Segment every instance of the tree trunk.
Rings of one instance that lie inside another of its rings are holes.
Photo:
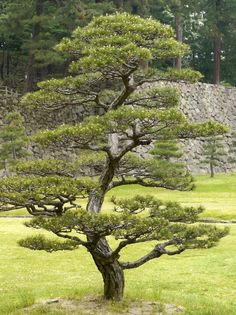
[[[213,178],[214,176],[214,167],[212,162],[210,162],[210,177]]]
[[[34,70],[35,58],[34,53],[31,53],[29,57],[27,67],[25,76],[25,80],[23,92],[26,93],[32,91],[34,86],[35,76],[35,68]]]
[[[124,0],[114,0],[114,2],[116,6],[116,7],[120,9],[121,7],[123,10],[124,4]]]
[[[215,0],[215,10],[216,22],[214,28],[214,38],[213,42],[214,50],[214,61],[213,80],[213,84],[219,85],[220,83],[220,78],[221,58],[221,12],[221,4],[222,6],[221,0]]]
[[[175,25],[176,37],[177,41],[178,41],[182,43],[183,41],[183,19],[180,13],[177,13],[175,16]],[[175,64],[175,68],[180,69],[182,68],[182,58],[180,57],[178,58],[176,58],[175,61],[174,66]]]
[[[220,83],[220,76],[221,58],[221,39],[220,35],[216,35],[215,39],[214,40],[214,67],[213,80],[213,84],[219,85]]]
[[[4,69],[5,55],[5,51],[3,47],[2,54],[1,63],[0,70],[0,74],[2,81],[4,78]]]
[[[87,211],[99,213],[101,210],[102,205],[104,200],[105,194],[104,190],[103,192],[97,191],[95,188],[89,195],[88,201],[86,209],[87,209]]]
[[[103,278],[104,286],[104,298],[108,300],[114,300],[118,301],[122,300],[123,296],[124,288],[124,273],[122,268],[118,260],[118,257],[111,257],[112,250],[104,237],[98,241],[95,248],[89,250],[98,269],[101,273]],[[93,212],[100,213],[106,191],[104,189],[100,191],[95,190],[90,194],[89,199],[87,206],[87,210]],[[95,240],[89,236],[87,236],[89,242],[96,243],[96,240]]]
[[[101,175],[99,181],[99,189],[96,189],[91,192],[88,199],[87,210],[93,212],[97,212],[98,214],[101,210],[102,204],[103,204],[105,195],[109,187],[109,185],[112,181],[115,173],[116,168],[118,167],[119,159],[115,158],[115,157],[118,153],[118,147],[119,143],[118,136],[117,134],[112,134],[109,137],[108,143],[109,141],[110,152],[113,157],[113,158],[109,157],[107,158],[103,173]]]
[[[8,49],[6,52],[7,53],[6,60],[6,73],[8,77],[10,73],[10,53]]]
[[[105,257],[110,255],[111,250],[105,238],[100,240],[97,246],[99,249],[99,254],[93,251],[90,252],[96,265],[98,269],[101,273],[103,278],[104,286],[104,298],[108,300],[113,300],[118,301],[122,300],[124,291],[124,274],[123,269],[119,263],[118,258],[114,258],[110,259]]]
[[[35,79],[35,54],[34,50],[31,49],[29,53],[29,57],[27,66],[26,70],[24,88],[23,90],[25,94],[26,93],[31,91],[34,89]],[[33,46],[35,46],[35,44],[38,40],[41,30],[41,23],[42,22],[38,21],[37,22],[33,24],[32,33],[32,38]],[[43,12],[43,3],[41,0],[37,0],[35,4],[35,13],[37,17],[41,16]]]
[[[103,278],[104,286],[104,295],[105,299],[110,300],[114,300],[118,301],[122,300],[123,296],[124,288],[124,274],[123,269],[120,264],[118,260],[119,257],[112,257],[112,250],[109,245],[105,238],[102,238],[98,241],[92,237],[88,235],[87,238],[92,244],[96,244],[94,249],[94,247],[89,250],[98,269],[101,273]],[[118,166],[119,160],[118,154],[119,150],[119,142],[117,134],[113,134],[109,136],[109,141],[110,155],[107,159],[102,173],[99,180],[99,189],[95,189],[90,193],[88,202],[87,207],[87,211],[99,213],[101,210],[105,195],[109,188],[109,186],[113,179],[115,171]]]

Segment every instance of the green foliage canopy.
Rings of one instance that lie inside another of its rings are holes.
[[[42,130],[33,139],[43,146],[50,146],[60,152],[66,148],[78,150],[78,161],[67,166],[63,162],[35,161],[19,165],[15,172],[31,175],[27,178],[23,175],[0,181],[0,196],[2,196],[2,208],[11,205],[25,206],[31,214],[38,216],[29,223],[30,227],[47,229],[59,237],[75,242],[75,246],[81,245],[87,248],[103,276],[104,284],[104,294],[107,299],[122,299],[124,284],[124,269],[135,268],[154,258],[160,258],[163,254],[172,255],[179,254],[187,249],[214,246],[220,238],[226,235],[228,231],[205,225],[194,224],[203,209],[184,208],[175,203],[163,203],[148,197],[137,197],[128,201],[114,200],[116,213],[100,214],[106,193],[117,186],[133,184],[182,190],[193,189],[192,178],[186,169],[168,161],[152,158],[143,160],[137,152],[139,147],[147,147],[154,141],[195,138],[221,134],[227,131],[226,127],[216,122],[195,123],[189,122],[183,114],[178,111],[178,95],[155,85],[142,93],[142,88],[161,80],[198,80],[200,74],[190,70],[151,71],[145,72],[141,62],[180,56],[189,49],[174,39],[172,29],[150,18],[146,20],[126,13],[113,15],[94,18],[86,27],[75,29],[71,39],[65,39],[57,46],[57,50],[70,54],[73,59],[70,68],[71,76],[61,79],[53,79],[40,84],[41,91],[25,95],[21,105],[36,106],[49,111],[59,110],[69,106],[80,105],[87,113],[80,122],[72,125],[62,125],[52,130]],[[147,241],[157,241],[153,250],[136,261],[122,263],[119,259],[120,250],[128,245]],[[51,242],[41,237],[22,241],[21,245],[34,249],[48,250],[71,249],[74,244]],[[88,196],[87,209],[76,212],[71,208],[76,208],[75,199]],[[110,247],[106,236],[113,235],[120,242],[115,250]],[[143,211],[144,215],[138,214]]]

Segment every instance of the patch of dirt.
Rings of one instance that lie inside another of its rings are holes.
[[[159,302],[144,301],[140,300],[132,301],[126,301],[118,303],[116,302],[108,302],[98,298],[92,297],[87,297],[80,300],[73,300],[60,298],[48,300],[45,300],[24,309],[22,314],[36,314],[38,309],[44,309],[44,314],[49,314],[84,315],[114,315],[118,314],[127,315],[173,315],[180,314],[184,311],[183,307],[170,304],[163,304]]]

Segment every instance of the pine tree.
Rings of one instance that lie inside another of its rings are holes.
[[[153,154],[153,159],[156,163],[158,162],[160,168],[164,170],[165,170],[166,175],[169,171],[169,176],[180,178],[188,178],[189,182],[189,186],[185,188],[187,189],[185,190],[189,190],[193,188],[194,186],[193,182],[193,178],[187,169],[187,166],[183,163],[181,163],[177,160],[183,156],[183,152],[181,150],[177,141],[172,139],[173,140],[160,140],[155,142],[153,147],[149,152],[152,156]],[[182,190],[184,190],[184,186],[183,185]]]
[[[225,150],[224,149],[223,138],[218,136],[212,136],[203,144],[202,148],[202,152],[205,158],[205,159],[201,162],[209,165],[210,175],[210,177],[214,177],[215,173],[215,167],[220,165],[222,163],[222,159],[226,154]]]
[[[114,12],[115,8],[111,1],[105,0],[98,2],[94,0],[74,0],[66,1],[36,0],[20,2],[15,0],[2,0],[0,6],[0,75],[5,84],[24,91],[25,92],[35,90],[37,82],[47,77],[51,77],[52,73],[56,75],[60,72],[65,71],[65,65],[68,62],[65,55],[58,54],[53,48],[62,38],[68,36],[77,25],[84,25],[88,23],[93,16]]]
[[[154,85],[148,89],[140,89],[144,84],[161,80],[180,80],[187,79],[194,82],[200,77],[199,73],[186,69],[180,71],[173,69],[164,72],[151,69],[147,72],[142,70],[139,62],[180,56],[188,50],[186,46],[176,41],[172,29],[151,18],[145,19],[125,13],[94,18],[86,27],[76,29],[70,39],[66,38],[56,47],[60,51],[71,54],[73,61],[70,66],[71,75],[65,78],[48,80],[39,84],[40,90],[25,96],[22,101],[24,105],[38,106],[48,112],[68,106],[82,106],[89,114],[79,123],[72,125],[62,125],[55,129],[42,131],[35,136],[35,141],[44,146],[51,146],[61,152],[65,147],[78,149],[78,160],[74,162],[48,160],[24,162],[15,167],[18,174],[0,181],[0,209],[9,211],[13,207],[25,207],[29,213],[36,216],[27,226],[46,229],[66,242],[47,239],[41,236],[31,237],[21,241],[19,245],[34,249],[52,251],[63,249],[73,249],[83,245],[88,251],[103,278],[105,298],[119,300],[123,298],[124,284],[124,270],[138,267],[153,259],[166,255],[177,255],[188,249],[212,247],[228,232],[212,226],[195,224],[203,208],[183,207],[174,202],[164,203],[151,197],[139,196],[126,200],[113,198],[114,208],[112,213],[102,213],[102,208],[107,192],[118,186],[137,184],[145,186],[184,190],[192,188],[192,179],[188,173],[178,172],[175,166],[165,168],[160,160],[154,158],[143,159],[136,152],[137,147],[144,147],[157,140],[194,138],[224,133],[227,129],[219,123],[209,122],[198,124],[191,123],[177,110],[178,99],[174,90]],[[122,249],[130,245],[150,241],[156,241],[153,249],[135,261],[124,261],[120,258]],[[87,197],[86,209],[79,209],[80,199]],[[118,241],[113,249],[109,244],[109,234]]]
[[[0,167],[6,171],[4,172],[8,172],[8,167],[13,165],[20,159],[25,157],[28,153],[25,147],[27,142],[26,133],[24,125],[24,120],[19,112],[10,112],[4,117],[3,124],[0,129]]]
[[[154,147],[150,150],[150,154],[152,154],[155,158],[159,159],[163,159],[169,161],[170,161],[171,158],[180,158],[183,154],[179,147],[178,142],[175,140],[162,140],[164,141],[159,141],[155,142]]]

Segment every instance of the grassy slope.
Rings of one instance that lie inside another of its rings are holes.
[[[164,302],[186,306],[186,314],[203,315],[236,315],[236,263],[236,224],[231,229],[230,235],[223,239],[217,247],[207,250],[201,250],[189,251],[179,256],[171,257],[163,257],[157,261],[150,262],[138,269],[126,272],[126,285],[125,296],[129,299],[141,298],[147,300],[160,300]],[[63,252],[50,254],[42,252],[34,252],[17,246],[17,240],[30,233],[38,233],[28,229],[22,225],[23,219],[4,218],[0,220],[0,262],[0,314],[10,314],[13,310],[32,303],[37,299],[56,297],[80,297],[90,294],[102,294],[102,280],[87,252],[82,248],[73,252]],[[236,184],[236,175],[229,176],[219,175],[215,179],[211,180],[205,177],[198,177],[199,187],[193,192],[176,192],[158,191],[154,189],[146,189],[135,186],[131,188],[118,188],[115,193],[120,196],[128,196],[139,193],[152,193],[163,199],[175,199],[186,203],[203,204],[207,207],[209,215],[213,217],[236,218],[236,202],[233,198]],[[131,258],[137,257],[151,246],[146,244],[124,252],[124,257]],[[110,203],[106,203],[106,208],[110,207]]]

